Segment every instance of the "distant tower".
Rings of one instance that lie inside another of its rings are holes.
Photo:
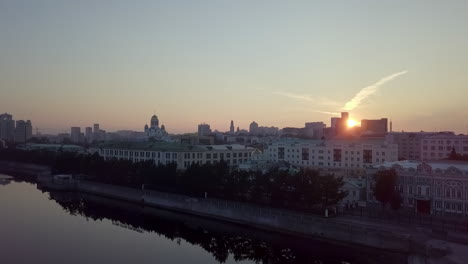
[[[392,127],[392,120],[390,120],[390,132],[393,132]]]
[[[232,119],[231,121],[230,128],[230,133],[234,133],[235,129],[234,127],[234,123]]]

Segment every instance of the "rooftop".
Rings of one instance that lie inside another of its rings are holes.
[[[430,165],[433,170],[439,169],[444,170],[445,170],[451,167],[454,167],[462,171],[467,172],[468,170],[468,162],[466,161],[458,161],[444,160],[441,160],[437,161],[431,161],[425,162],[426,164]],[[400,165],[404,168],[407,169],[411,168],[416,170],[418,166],[419,165],[424,162],[416,161],[404,160],[405,161],[387,162],[386,162],[380,165],[378,165],[378,167],[383,166],[389,168],[396,164]]]
[[[256,149],[237,144],[223,145],[193,145],[182,143],[169,142],[161,141],[155,141],[153,142],[109,142],[103,143],[97,146],[98,148],[127,149],[143,150],[152,151],[164,151],[187,152],[194,152],[217,151],[242,150],[249,150],[253,151]]]

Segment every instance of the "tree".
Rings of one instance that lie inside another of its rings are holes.
[[[381,170],[377,172],[375,176],[376,182],[374,190],[374,194],[377,200],[381,202],[383,209],[387,203],[389,203],[394,195],[397,179],[397,175],[395,169],[389,169],[387,170]]]
[[[322,195],[322,206],[325,208],[331,205],[335,205],[336,204],[343,199],[346,195],[345,191],[340,190],[343,185],[344,185],[343,178],[344,177],[336,177],[332,174],[328,174],[323,176],[322,177],[321,175],[320,180]]]
[[[396,210],[400,209],[401,205],[401,196],[399,192],[395,191],[394,191],[391,198],[390,203],[391,208],[396,211]]]

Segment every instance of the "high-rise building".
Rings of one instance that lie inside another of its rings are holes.
[[[73,143],[77,143],[81,142],[81,128],[79,127],[71,127],[71,140]]]
[[[212,133],[211,128],[210,130],[210,125],[208,124],[202,123],[204,124],[199,124],[198,127],[198,136],[201,137],[207,136]]]
[[[92,141],[93,139],[93,132],[92,127],[86,127],[85,130],[85,137],[88,143]]]
[[[10,114],[5,113],[0,115],[0,139],[4,139],[8,141],[12,141],[14,140],[15,122]]]
[[[94,124],[93,127],[93,132],[95,133],[99,133],[100,132],[100,128],[99,124]]]
[[[383,118],[379,120],[369,120],[365,119],[361,120],[361,128],[362,132],[384,133],[386,133],[388,132],[388,120],[387,118]]]
[[[21,120],[18,120],[17,122],[16,120],[15,136],[14,138],[15,142],[19,142],[20,143],[25,142],[31,138],[32,136],[32,124],[30,120],[25,121]]]

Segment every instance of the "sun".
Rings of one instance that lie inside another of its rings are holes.
[[[354,127],[358,124],[357,123],[355,120],[349,119],[347,121],[347,126],[350,128]]]

